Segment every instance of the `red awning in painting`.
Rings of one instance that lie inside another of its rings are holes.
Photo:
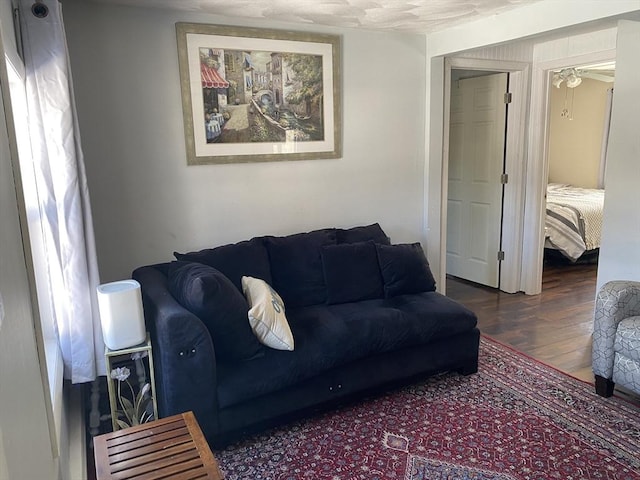
[[[209,67],[205,64],[201,64],[201,72],[202,88],[229,88],[229,83],[221,77],[215,68]]]

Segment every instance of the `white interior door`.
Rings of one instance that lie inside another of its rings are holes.
[[[453,81],[451,86],[447,220],[447,273],[468,280],[493,287],[499,287],[499,259],[502,207],[502,176],[504,165],[506,110],[504,95],[507,90],[508,73],[502,73]]]

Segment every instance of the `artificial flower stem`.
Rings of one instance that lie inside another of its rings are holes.
[[[128,385],[132,395],[132,399],[131,403],[132,407],[130,423],[132,426],[138,424],[137,417],[136,396],[132,386],[128,380],[126,380],[127,385]]]
[[[118,398],[122,407],[123,412],[128,421],[130,425],[133,423],[122,400],[121,391],[121,381],[118,381]]]

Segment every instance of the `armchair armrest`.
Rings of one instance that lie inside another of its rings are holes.
[[[595,308],[594,319],[593,347],[592,349],[593,357],[592,361],[594,374],[608,380],[612,379],[614,359],[614,345],[616,332],[618,324],[626,318],[640,315],[640,282],[628,281],[611,281],[602,286],[597,295]]]
[[[200,319],[180,305],[170,293],[167,287],[167,279],[159,266],[140,267],[133,272],[133,276],[141,285],[145,319],[146,325],[150,332],[156,375],[156,387],[159,416],[164,417],[189,411],[193,411],[206,436],[211,437],[218,428],[218,421],[216,361],[213,343],[208,330]]]

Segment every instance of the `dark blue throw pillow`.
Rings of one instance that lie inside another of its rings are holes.
[[[203,250],[196,252],[182,253],[174,252],[175,259],[184,261],[201,263],[213,267],[221,272],[231,280],[238,290],[242,293],[241,276],[249,276],[261,279],[270,284],[272,281],[267,250],[263,243],[261,238],[254,238],[250,240]]]
[[[436,283],[420,243],[387,245],[375,245],[377,251],[379,264],[384,282],[385,298],[391,298],[399,295],[435,291]]]
[[[336,238],[335,229],[326,229],[280,237],[265,237],[265,241],[269,254],[273,286],[283,299],[286,307],[298,307],[326,303],[326,289],[320,251],[321,247],[336,244]]]
[[[321,249],[321,253],[327,292],[327,304],[337,304],[379,298],[383,298],[383,284],[378,262],[374,241],[356,243],[326,246]]]
[[[375,224],[364,226],[360,226],[347,229],[337,229],[336,232],[338,244],[363,242],[373,240],[375,243],[388,245],[390,244],[390,240],[379,224],[375,222]]]
[[[207,327],[211,335],[214,345],[217,360],[222,362],[244,360],[256,357],[263,353],[261,346],[251,329],[248,319],[248,305],[243,295],[238,291],[227,277],[212,267],[200,263],[182,262],[172,262],[168,272],[168,282],[169,290],[179,303],[192,313],[199,317]]]

